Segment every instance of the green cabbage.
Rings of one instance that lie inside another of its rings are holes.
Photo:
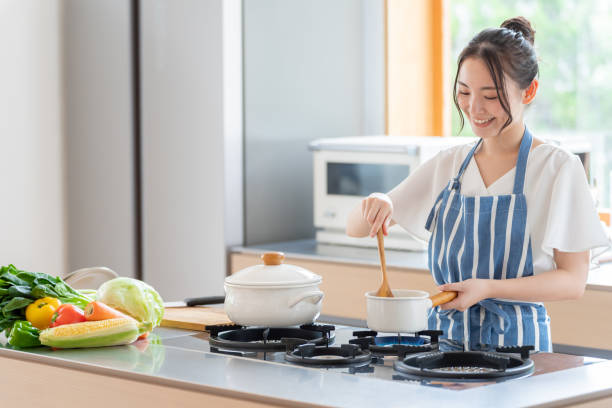
[[[142,322],[151,322],[155,328],[160,325],[163,317],[164,311],[163,300],[153,287],[140,280],[124,277],[120,277],[108,281],[102,284],[97,291],[97,300],[102,302],[129,315]]]

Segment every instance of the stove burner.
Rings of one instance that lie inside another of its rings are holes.
[[[443,352],[437,351],[413,354],[394,362],[394,369],[404,374],[417,377],[427,377],[461,379],[492,379],[501,377],[518,376],[532,373],[534,369],[534,362],[528,358],[529,350],[533,350],[534,346],[524,346],[522,347],[499,347],[496,352],[471,351],[467,352]],[[521,357],[509,355],[505,353],[520,353]]]
[[[398,355],[402,358],[407,354],[430,351],[437,349],[438,338],[444,332],[435,330],[425,330],[416,333],[414,336],[407,336],[399,334],[396,336],[378,336],[378,332],[374,331],[356,331],[352,334],[358,338],[349,340],[349,343],[357,345],[363,349],[369,350],[373,353],[381,355]]]
[[[370,363],[372,356],[368,350],[362,350],[359,346],[350,344],[343,344],[338,347],[319,346],[309,343],[297,345],[295,348],[290,344],[287,345],[287,351],[285,355],[286,360],[293,363],[309,365],[324,365],[328,366],[333,365],[352,365],[362,363]]]
[[[283,351],[286,347],[282,342],[283,339],[288,338],[300,340],[302,342],[309,342],[318,345],[324,345],[333,343],[334,336],[331,332],[336,328],[330,325],[320,325],[310,324],[301,326],[298,328],[294,327],[282,328],[247,328],[239,326],[210,326],[206,328],[210,331],[209,342],[211,346],[221,348],[238,350],[261,351]]]

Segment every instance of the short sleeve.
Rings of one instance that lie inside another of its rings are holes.
[[[602,226],[596,211],[595,204],[590,192],[584,169],[578,157],[572,155],[561,167],[554,180],[551,192],[550,203],[542,246],[542,250],[549,256],[553,256],[553,249],[566,252],[578,252],[590,250],[592,259],[610,247],[610,242]]]
[[[420,166],[397,186],[392,190],[388,194],[393,204],[393,214],[392,219],[414,237],[423,241],[428,241],[430,233],[426,230],[425,225],[427,218],[436,198],[449,181],[452,162],[451,153],[443,151],[438,154]]]

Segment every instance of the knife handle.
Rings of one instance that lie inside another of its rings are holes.
[[[208,296],[210,297],[206,297],[186,298],[185,301],[186,305],[189,306],[216,304],[224,303],[225,299],[225,296]]]

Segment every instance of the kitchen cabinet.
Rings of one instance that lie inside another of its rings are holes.
[[[612,287],[588,285],[582,298],[574,301],[550,302],[546,304],[551,320],[553,344],[612,350],[612,325],[603,323],[609,321],[609,314],[612,309]],[[334,262],[327,260],[306,259],[288,256],[284,262],[303,267],[322,276],[323,281],[319,288],[326,294],[323,302],[322,315],[365,320],[366,316],[365,292],[378,289],[381,279],[380,266],[346,262]],[[388,259],[387,273],[391,288],[405,288],[423,290],[433,294],[438,291],[428,270],[390,267]],[[236,252],[231,254],[231,273],[261,262],[257,253],[240,253]]]
[[[254,402],[229,396],[223,396],[137,381],[124,378],[86,372],[79,370],[66,368],[9,358],[0,358],[0,364],[5,372],[12,374],[3,380],[3,388],[11,390],[11,394],[17,398],[20,403],[33,406],[39,404],[42,399],[53,402],[53,398],[60,398],[62,406],[81,406],[85,400],[87,408],[104,407],[140,406],[144,403],[154,401],[154,406],[166,407],[201,408],[204,404],[210,406],[235,407],[267,407],[275,405]],[[47,405],[54,406],[54,404],[47,401]],[[12,401],[10,396],[6,402]],[[32,393],[33,388],[36,392]]]

